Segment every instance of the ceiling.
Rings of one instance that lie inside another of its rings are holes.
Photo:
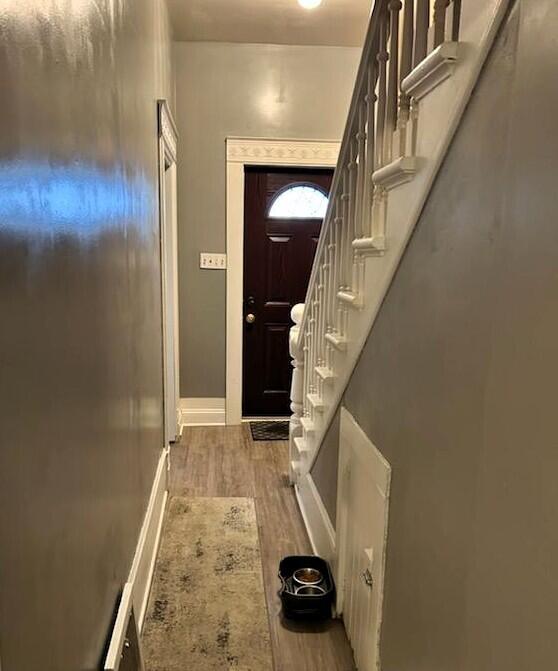
[[[280,44],[344,46],[362,46],[370,12],[371,0],[324,0],[318,8],[311,10],[302,9],[296,0],[167,0],[175,41],[211,41]]]

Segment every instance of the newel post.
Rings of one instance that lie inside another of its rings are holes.
[[[289,471],[291,484],[295,484],[296,480],[296,474],[293,470],[292,463],[297,460],[297,451],[294,444],[294,438],[302,436],[302,427],[301,420],[303,413],[304,375],[304,353],[303,346],[299,346],[300,325],[304,311],[304,304],[297,304],[292,309],[291,314],[291,318],[294,323],[290,330],[289,339],[289,351],[292,359],[291,363],[293,370],[290,397],[291,402],[290,406],[292,413],[290,420],[289,431],[290,456]]]

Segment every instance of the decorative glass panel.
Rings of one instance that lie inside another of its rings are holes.
[[[328,203],[328,198],[322,191],[315,187],[310,185],[302,185],[289,186],[278,194],[273,201],[269,210],[269,218],[307,219],[309,218],[316,219],[324,219]]]

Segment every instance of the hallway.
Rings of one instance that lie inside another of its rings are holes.
[[[558,377],[558,227],[556,221],[558,0],[0,0],[0,315],[0,671],[551,671],[558,667],[558,523],[556,384]],[[315,554],[331,563],[334,577],[284,568],[284,588],[303,610],[328,601],[335,580],[340,618],[306,624],[283,619],[278,568],[284,556]],[[281,417],[288,414],[288,441],[254,441],[245,417]]]
[[[255,501],[267,604],[270,624],[275,671],[352,671],[354,667],[351,650],[341,621],[330,621],[322,626],[282,622],[280,602],[277,593],[278,587],[277,570],[279,561],[284,555],[312,553],[293,490],[289,485],[287,476],[288,442],[253,442],[248,425],[239,427],[193,427],[185,429],[180,443],[171,448],[170,496],[253,497]]]

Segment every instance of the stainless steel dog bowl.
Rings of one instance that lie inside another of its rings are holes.
[[[325,594],[326,590],[322,587],[318,585],[301,585],[296,588],[295,593],[298,596],[321,596]]]
[[[299,585],[310,586],[315,585],[319,585],[323,581],[323,577],[322,573],[318,570],[314,568],[301,568],[294,571],[293,576],[294,581]]]

